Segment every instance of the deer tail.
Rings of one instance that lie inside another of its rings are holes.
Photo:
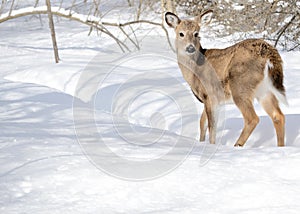
[[[269,59],[267,62],[266,69],[268,69],[268,76],[270,79],[275,90],[272,90],[273,93],[280,102],[286,105],[288,105],[287,98],[286,100],[285,88],[283,84],[284,75],[283,74],[283,68],[282,64],[283,64],[282,60],[277,50],[274,48],[269,55]]]

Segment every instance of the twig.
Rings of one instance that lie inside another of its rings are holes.
[[[109,31],[103,26],[101,27],[103,28],[98,28],[98,26],[95,26],[96,28],[97,29],[104,33],[108,35],[113,39],[115,40],[115,41],[119,46],[122,51],[125,52],[124,48],[128,50],[126,51],[130,51],[130,49],[122,42]]]
[[[297,44],[292,48],[289,49],[288,52],[291,51],[293,51],[300,46],[300,43]]]
[[[161,24],[156,22],[154,22],[147,20],[138,20],[134,21],[130,21],[125,23],[114,23],[106,22],[102,22],[103,25],[111,26],[120,27],[118,26],[124,27],[128,25],[130,25],[143,23],[159,26],[161,26]]]
[[[296,18],[297,14],[295,14],[287,24],[283,26],[283,28],[277,33],[278,35],[276,39],[275,45],[274,46],[276,47],[278,43],[279,40],[288,27],[291,25],[295,18]]]
[[[135,31],[131,25],[129,25],[130,28],[133,34],[136,41],[136,44],[139,46],[139,42],[135,33]],[[141,48],[139,48],[139,49],[140,49]]]
[[[276,1],[273,1],[269,10],[266,16],[266,21],[265,19],[263,30],[266,30],[267,25],[269,21],[269,18],[273,11],[274,7],[274,5],[276,5],[278,1],[279,0],[274,0]]]
[[[135,19],[139,20],[140,18],[141,12],[143,1],[144,0],[139,0],[139,3],[137,11],[137,18]]]
[[[133,43],[135,47],[139,50],[140,50],[140,48],[137,43],[136,44],[134,40],[133,42],[133,40],[126,32],[123,28],[124,27],[119,26],[119,28],[122,32],[132,43],[132,45]]]

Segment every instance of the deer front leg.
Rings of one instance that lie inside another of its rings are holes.
[[[209,137],[210,144],[215,144],[216,140],[216,124],[217,126],[216,119],[217,119],[215,113],[216,109],[214,105],[210,105],[212,104],[208,101],[205,105],[205,110],[208,121]]]
[[[201,142],[205,141],[205,139],[207,128],[207,115],[204,107],[200,120],[200,142]]]

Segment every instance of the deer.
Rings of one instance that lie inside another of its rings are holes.
[[[285,88],[283,84],[283,62],[279,53],[275,47],[261,39],[246,39],[231,46],[223,49],[204,49],[201,43],[200,28],[207,25],[211,22],[213,15],[213,10],[208,10],[191,19],[181,19],[175,14],[171,12],[165,12],[165,20],[168,26],[175,29],[175,47],[178,65],[185,80],[189,85],[193,93],[198,100],[204,104],[204,109],[200,118],[200,141],[205,141],[206,132],[208,127],[209,133],[209,140],[210,144],[216,144],[216,128],[218,120],[218,108],[222,105],[229,103],[235,104],[242,114],[244,122],[244,126],[241,133],[234,146],[241,147],[245,144],[259,122],[259,118],[255,112],[254,101],[256,99],[270,117],[274,125],[277,137],[277,146],[281,147],[284,146],[285,134],[285,117],[280,108],[281,103],[288,105],[285,93]]]

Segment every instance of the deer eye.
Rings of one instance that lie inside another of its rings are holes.
[[[179,35],[180,37],[184,37],[184,33],[180,32]]]
[[[199,33],[197,32],[195,32],[194,35],[194,37],[199,37]]]

